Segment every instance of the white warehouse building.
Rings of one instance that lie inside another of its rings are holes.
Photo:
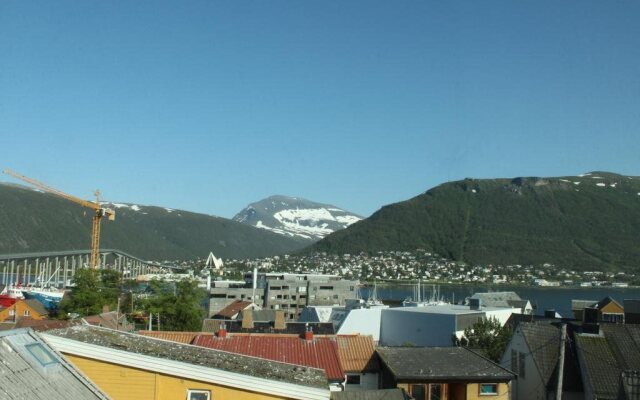
[[[380,344],[384,346],[400,346],[407,345],[433,347],[452,346],[452,335],[455,334],[458,338],[462,336],[464,329],[476,323],[480,319],[495,317],[503,326],[513,313],[521,313],[521,308],[485,307],[445,304],[411,307],[403,307],[384,309],[381,314],[380,333]]]

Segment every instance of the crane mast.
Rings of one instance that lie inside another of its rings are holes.
[[[102,207],[100,203],[100,191],[96,190],[94,194],[96,198],[95,202],[85,200],[63,192],[57,189],[48,186],[36,180],[17,173],[9,169],[4,169],[3,173],[28,183],[44,191],[58,196],[85,207],[93,209],[91,243],[91,250],[90,267],[95,268],[99,267],[100,232],[101,220],[105,216],[112,222],[115,218],[115,211],[111,209]]]

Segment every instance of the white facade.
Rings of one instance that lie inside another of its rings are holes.
[[[380,308],[371,308],[369,309],[353,309],[349,311],[339,328],[337,334],[342,335],[354,334],[371,335],[376,343],[380,340],[381,324],[381,312],[388,309]]]
[[[507,322],[512,313],[520,313],[520,308],[493,308],[485,307],[480,310],[473,310],[468,306],[446,304],[420,307],[401,307],[382,310],[380,332],[380,343],[385,346],[400,346],[404,345],[425,346],[453,346],[452,335],[461,337],[465,328],[472,325],[480,319],[494,317],[503,325]]]
[[[502,357],[500,365],[510,370],[519,376],[512,382],[514,395],[514,400],[524,400],[528,399],[535,400],[543,400],[547,398],[546,386],[533,359],[530,355],[530,350],[525,340],[523,335],[516,332],[513,336]],[[514,351],[518,360],[513,366],[512,364],[512,351]],[[519,363],[524,360],[524,367]],[[524,372],[524,376],[522,376],[521,372]]]

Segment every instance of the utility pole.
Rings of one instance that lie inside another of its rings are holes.
[[[121,297],[120,299],[120,294],[118,294],[117,304],[116,315],[116,331],[120,330],[119,329],[120,303]]]
[[[558,372],[556,393],[555,400],[561,400],[562,396],[563,378],[563,374],[565,353],[566,331],[566,324],[563,323],[561,326],[561,335],[559,357]]]

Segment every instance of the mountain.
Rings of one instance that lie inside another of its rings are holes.
[[[640,266],[640,178],[602,172],[595,172],[581,175],[552,178],[468,179],[443,184],[409,200],[385,206],[370,217],[351,226],[345,230],[333,233],[306,250],[333,253],[353,253],[363,251],[427,249],[452,259],[475,264],[540,264],[548,262],[560,266],[586,270],[593,268],[627,269]]]
[[[230,258],[244,258],[266,256],[291,252],[301,248],[303,244],[291,238],[219,217],[160,207],[118,203],[106,205],[116,210],[116,221],[102,221],[101,247],[119,249],[147,260],[182,259],[192,259],[206,256],[212,250],[217,257]],[[92,211],[62,198],[18,185],[0,184],[0,253],[14,253],[86,249],[90,247]]]
[[[300,198],[276,195],[251,204],[234,216],[232,220],[270,231],[281,235],[296,238],[307,243],[321,239],[327,235],[344,228],[362,219],[361,217],[332,205],[318,203]]]

